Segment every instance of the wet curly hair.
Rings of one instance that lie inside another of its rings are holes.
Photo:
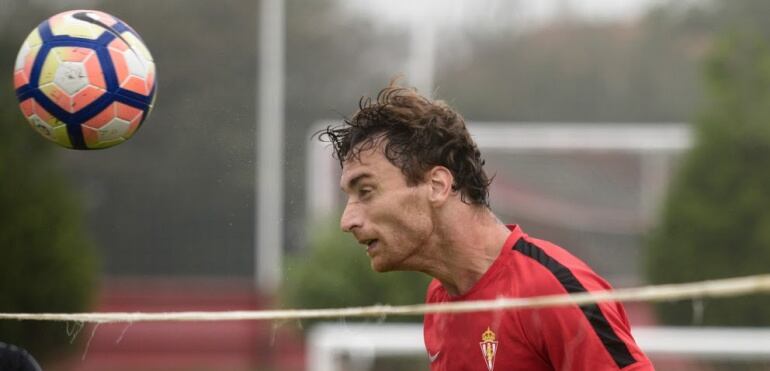
[[[464,203],[489,207],[488,190],[491,181],[483,169],[485,162],[481,157],[480,151],[467,130],[463,117],[443,101],[429,99],[417,93],[415,89],[401,87],[393,83],[380,91],[375,100],[363,96],[359,101],[359,110],[339,126],[330,126],[316,133],[320,141],[332,143],[335,158],[339,160],[341,168],[346,160],[358,157],[362,151],[370,149],[383,140],[385,157],[393,164],[401,169],[409,186],[414,186],[425,181],[425,173],[435,166],[443,166],[450,170],[454,178],[453,190],[460,192],[461,198]]]

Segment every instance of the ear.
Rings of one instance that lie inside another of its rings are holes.
[[[427,174],[427,179],[430,186],[430,193],[429,200],[434,203],[443,204],[452,195],[453,191],[452,187],[454,182],[454,178],[451,172],[446,167],[440,166],[434,166]]]

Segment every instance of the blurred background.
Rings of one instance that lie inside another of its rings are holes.
[[[337,185],[339,166],[312,133],[355,112],[360,96],[373,96],[395,76],[433,98],[444,99],[464,115],[487,160],[487,172],[496,175],[491,194],[493,210],[506,222],[520,224],[530,234],[560,244],[593,266],[617,288],[767,273],[770,249],[770,3],[758,0],[723,1],[475,0],[361,2],[349,0],[223,0],[218,2],[191,0],[0,0],[0,289],[0,312],[160,311],[331,307],[422,302],[429,278],[411,273],[372,274],[365,253],[336,227],[343,200]],[[402,349],[382,351],[348,319],[321,326],[311,321],[94,325],[0,321],[0,340],[29,348],[46,370],[320,370],[322,359],[338,370],[420,370],[429,367],[419,338],[420,318],[364,319],[364,325],[383,326],[381,339],[410,337]],[[28,33],[54,13],[77,8],[103,10],[137,29],[153,55],[158,69],[158,91],[154,109],[137,134],[128,143],[103,151],[67,151],[43,140],[25,122],[13,92],[12,73],[17,52]],[[769,297],[751,297],[626,306],[634,328],[723,329],[728,332],[697,333],[681,339],[693,347],[672,352],[655,332],[644,339],[658,370],[770,370]],[[706,337],[719,337],[734,345],[704,352],[697,344]],[[765,348],[741,349],[746,339]]]

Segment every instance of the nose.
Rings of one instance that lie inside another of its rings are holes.
[[[345,232],[352,232],[356,227],[361,227],[362,221],[361,217],[360,212],[355,206],[355,205],[348,201],[340,219],[340,225],[341,229]]]

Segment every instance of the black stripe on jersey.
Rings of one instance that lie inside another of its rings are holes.
[[[616,334],[606,318],[601,311],[597,304],[589,304],[580,307],[583,313],[588,320],[617,365],[621,369],[636,362],[625,344]],[[548,255],[540,248],[520,238],[514,246],[514,250],[518,251],[527,256],[533,259],[548,269],[558,280],[568,293],[577,293],[588,292],[585,288],[578,280],[569,269]]]

